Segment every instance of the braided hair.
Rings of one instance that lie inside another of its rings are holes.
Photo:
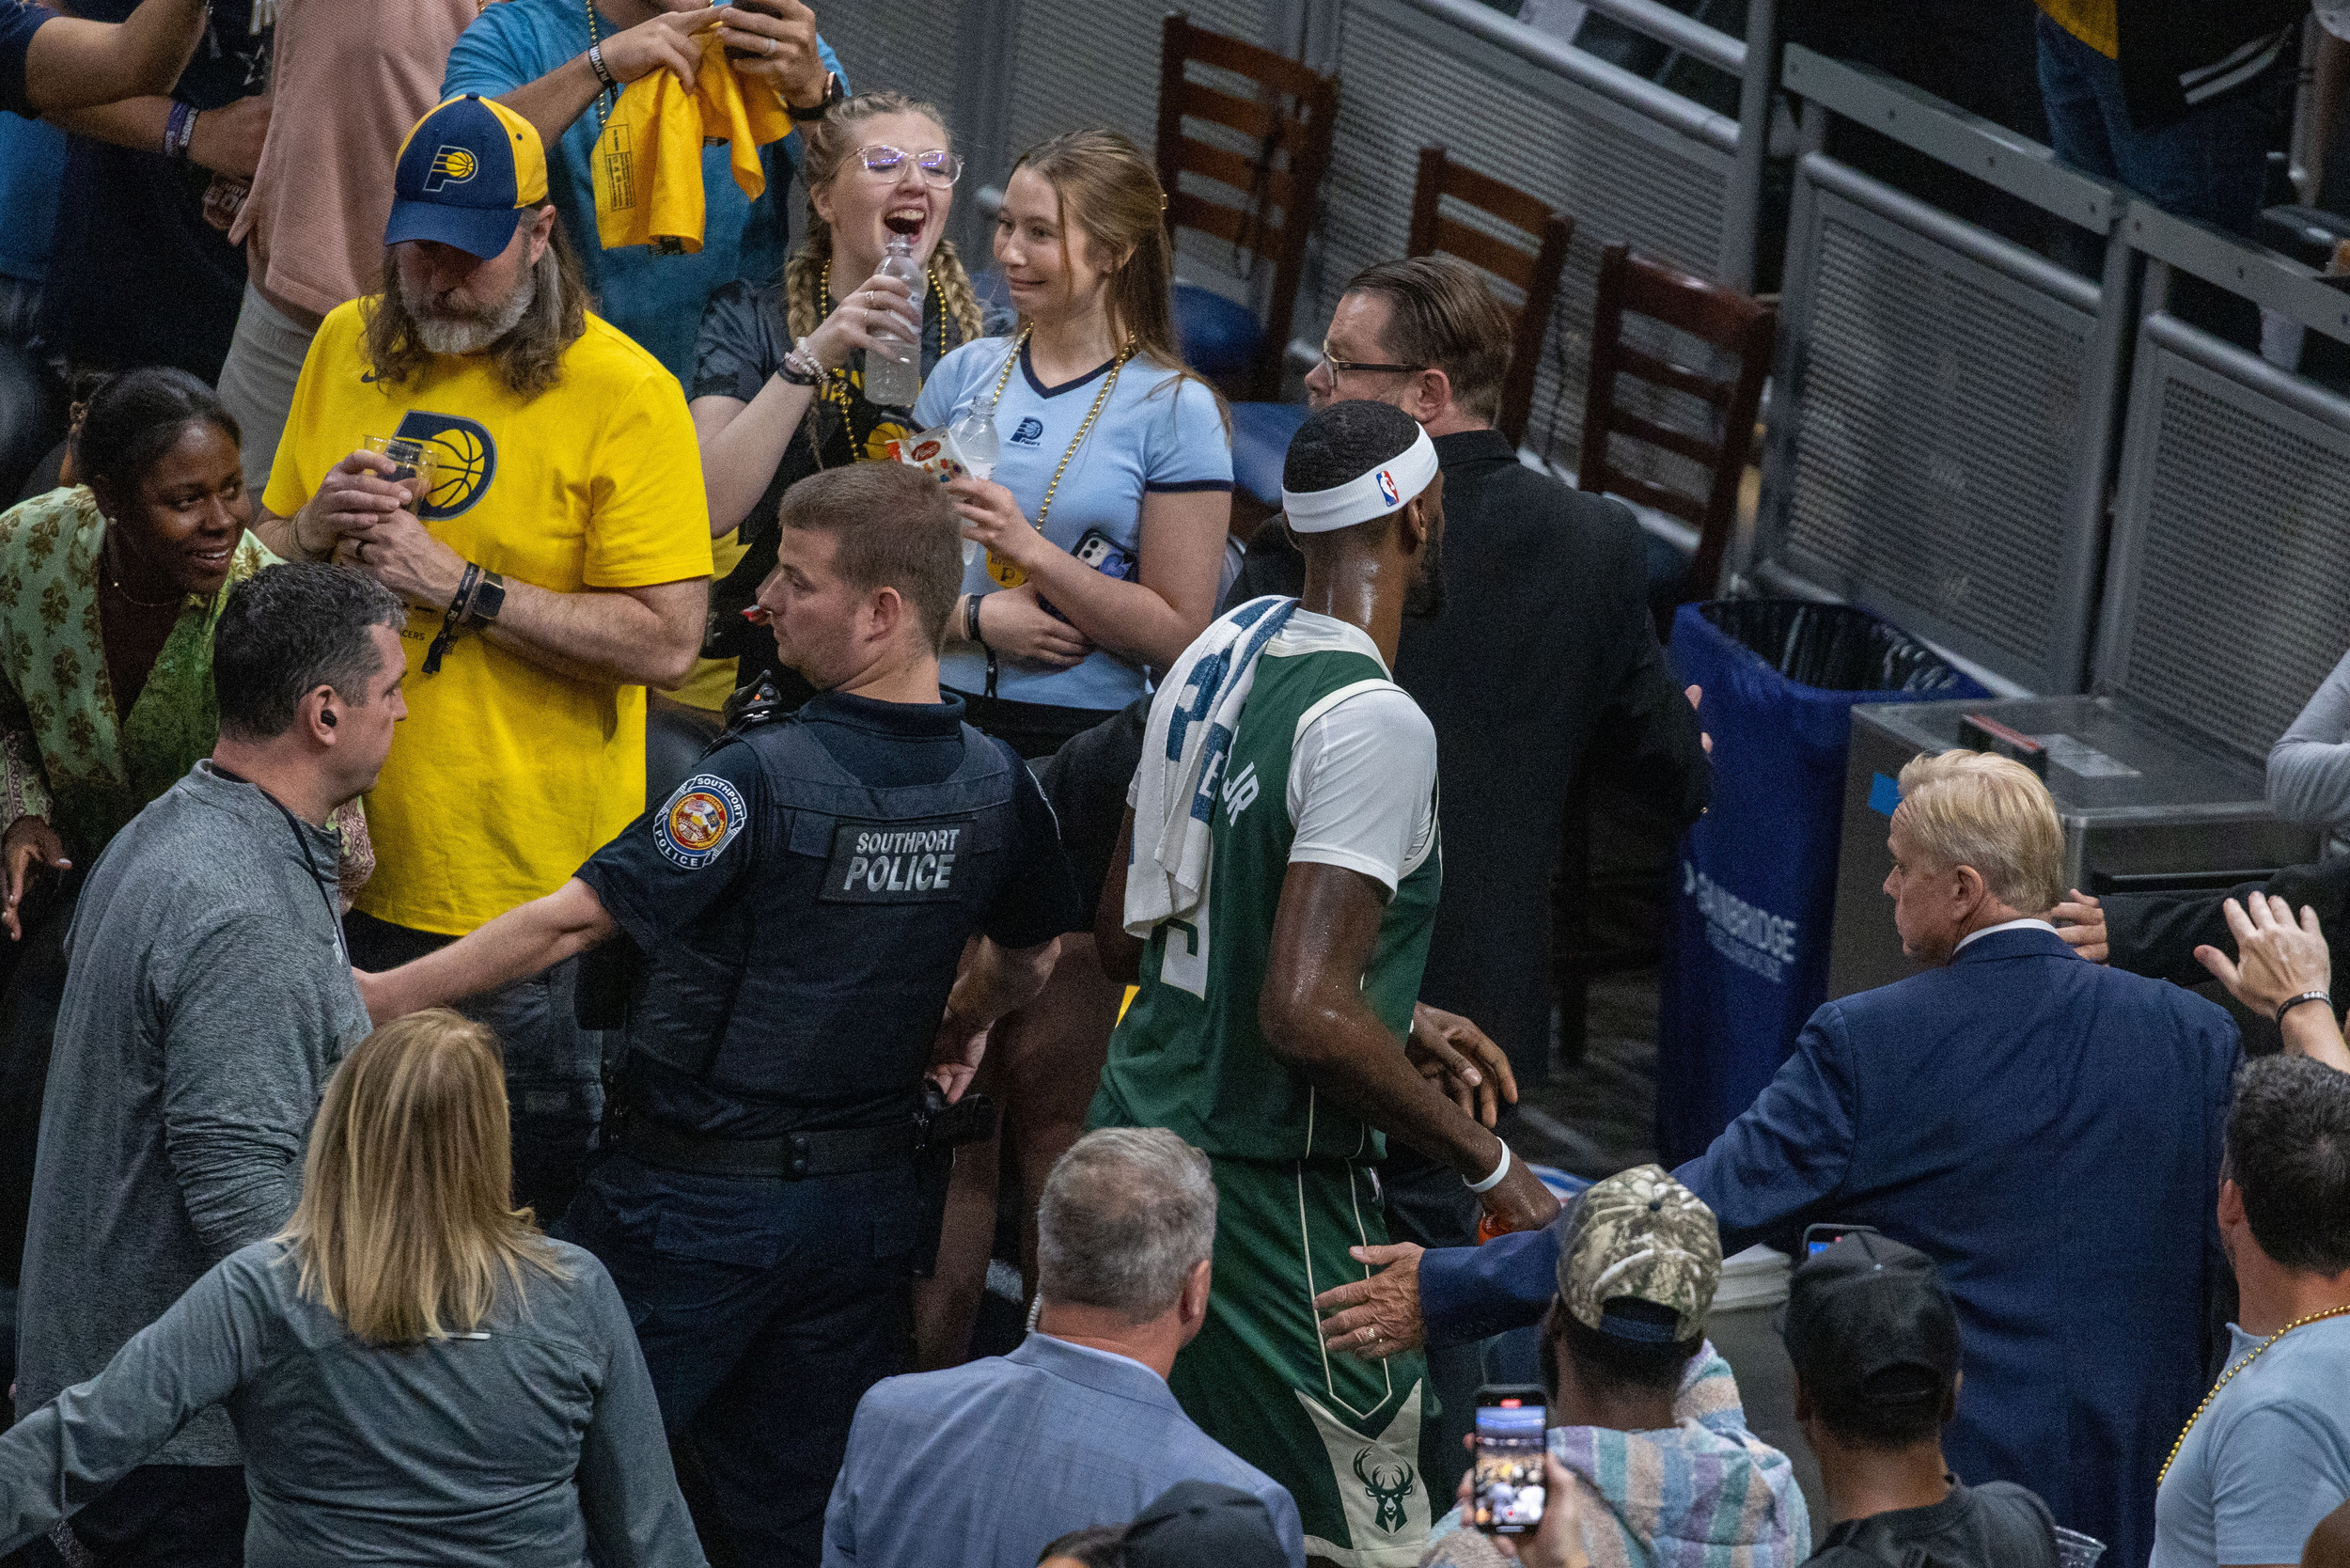
[[[950,150],[953,138],[937,108],[895,91],[873,91],[850,97],[819,121],[803,126],[803,180],[809,193],[807,241],[788,261],[784,279],[788,327],[794,341],[805,339],[826,317],[821,279],[833,255],[831,227],[815,210],[814,192],[830,186],[859,145],[854,128],[877,117],[903,114],[919,115],[938,125]],[[965,343],[985,336],[984,317],[976,291],[951,241],[941,240],[929,265],[944,309],[956,323]]]

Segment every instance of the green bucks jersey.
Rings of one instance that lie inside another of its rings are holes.
[[[1347,623],[1300,610],[1260,658],[1213,807],[1209,874],[1196,919],[1168,918],[1152,932],[1140,962],[1139,992],[1113,1037],[1092,1124],[1167,1127],[1211,1154],[1270,1161],[1316,1156],[1368,1160],[1384,1154],[1381,1135],[1329,1102],[1271,1053],[1259,1026],[1259,1006],[1282,886],[1292,857],[1350,866],[1393,888],[1362,983],[1365,1000],[1402,1047],[1424,967],[1442,871],[1435,827],[1434,737],[1425,716],[1391,681],[1368,635]],[[1299,823],[1316,821],[1312,840],[1298,843]],[[1357,831],[1377,841],[1346,842]]]

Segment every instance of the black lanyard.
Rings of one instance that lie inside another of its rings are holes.
[[[321,876],[304,823],[270,792],[214,761],[211,764],[215,774],[233,782],[247,784],[258,791],[283,816],[297,843],[313,885],[317,887],[325,905],[339,958],[347,968],[351,964],[342,930],[339,912],[333,895],[327,892],[324,879]]]

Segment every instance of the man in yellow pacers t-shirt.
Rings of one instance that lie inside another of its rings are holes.
[[[557,235],[538,134],[501,105],[468,97],[444,102],[412,131],[398,161],[384,291],[331,312],[309,348],[256,529],[281,555],[345,560],[407,600],[410,721],[367,807],[379,866],[346,924],[353,961],[364,969],[392,967],[555,888],[645,808],[645,688],[684,679],[701,641],[712,557],[697,451],[680,385],[650,354],[585,309],[585,291]],[[558,974],[470,1004],[503,1038],[513,1109],[517,1195],[551,1223],[567,1200],[602,1109],[595,1045],[572,1021],[569,975]],[[420,444],[429,470],[411,449],[368,450],[372,438]]]

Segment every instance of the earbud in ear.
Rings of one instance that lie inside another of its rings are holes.
[[[334,728],[337,722],[337,714],[331,711],[326,711],[321,713],[321,721],[328,728]]]

